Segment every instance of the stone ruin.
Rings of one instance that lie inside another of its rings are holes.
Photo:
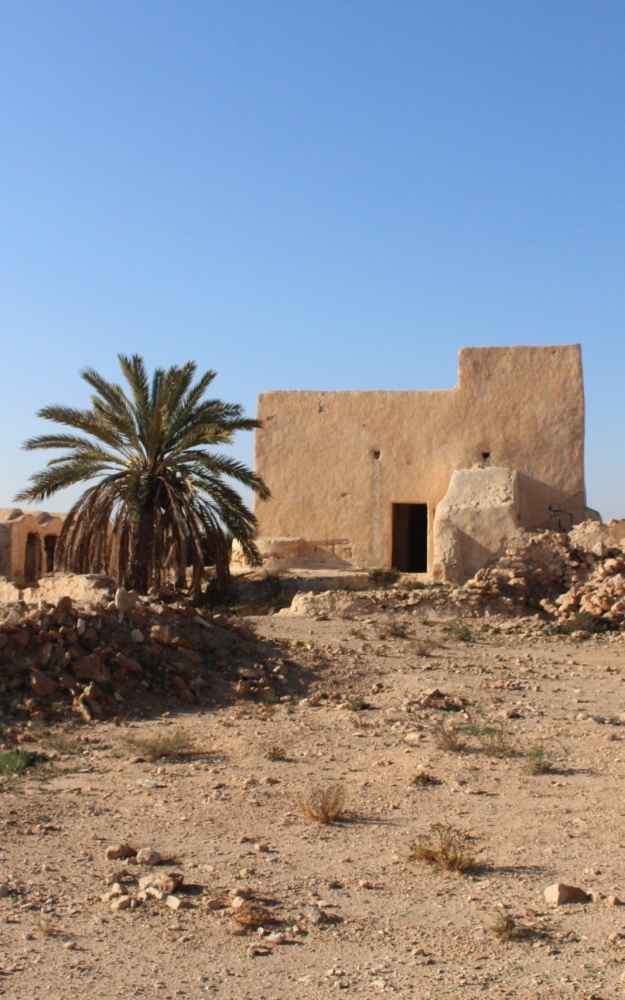
[[[259,546],[267,568],[334,570],[394,568],[402,572],[423,574],[423,579],[458,584],[472,578],[478,570],[493,563],[527,530],[566,530],[598,514],[587,507],[584,478],[584,399],[580,345],[542,347],[474,348],[460,350],[458,385],[452,390],[426,391],[267,392],[259,396],[255,467],[272,491],[271,502],[256,501],[255,512],[259,522]]]
[[[0,578],[27,586],[35,585],[44,574],[53,572],[55,549],[66,514],[53,514],[40,510],[24,511],[19,508],[2,508],[0,512]]]

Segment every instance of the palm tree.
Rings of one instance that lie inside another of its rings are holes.
[[[249,562],[258,564],[259,554],[255,543],[256,519],[226,477],[252,489],[263,500],[271,495],[264,482],[243,464],[206,447],[231,444],[236,431],[260,427],[259,421],[243,418],[241,406],[203,397],[217,373],[209,370],[193,384],[197,364],[191,361],[180,367],[155,370],[150,384],[143,357],[118,355],[130,393],[88,368],[80,375],[95,390],[88,410],[60,406],[46,406],[37,415],[87,434],[56,433],[28,439],[24,449],[66,449],[64,454],[49,461],[47,467],[30,478],[31,485],[16,495],[16,501],[41,501],[72,485],[98,479],[82,495],[67,515],[56,549],[56,567],[77,573],[104,572],[145,594],[151,586],[158,588],[165,574],[173,572],[178,583],[184,581],[188,564],[192,565],[192,588],[195,598],[200,597],[204,550],[209,549],[214,559],[218,585],[223,589],[229,574],[226,530],[236,538]]]

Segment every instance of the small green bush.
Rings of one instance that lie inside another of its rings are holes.
[[[458,640],[464,642],[469,643],[474,641],[474,636],[470,627],[460,619],[457,619],[449,625],[448,630],[451,635]]]
[[[0,753],[0,774],[7,776],[21,773],[28,768],[32,768],[44,762],[47,758],[41,753],[19,749],[15,749]]]

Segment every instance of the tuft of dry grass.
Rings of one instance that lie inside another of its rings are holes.
[[[279,761],[284,761],[288,760],[286,750],[281,745],[273,745],[267,749],[265,756],[268,760],[276,762]]]
[[[461,727],[455,721],[445,722],[441,720],[436,725],[434,729],[434,737],[436,746],[443,751],[457,753],[465,749],[466,743]]]
[[[58,929],[52,922],[42,915],[38,919],[35,926],[38,933],[44,937],[53,937],[58,933]]]
[[[491,929],[494,934],[502,941],[507,941],[527,939],[532,933],[530,929],[522,925],[517,924],[515,918],[510,914],[500,913]]]
[[[446,870],[461,873],[472,867],[474,863],[474,856],[468,835],[449,824],[436,823],[431,825],[429,833],[425,835],[421,835],[411,843],[409,850],[409,859],[437,865]]]
[[[418,639],[410,642],[408,649],[409,653],[417,657],[430,657],[436,649],[440,649],[440,643],[433,639]]]
[[[502,725],[483,722],[471,723],[460,727],[462,732],[477,739],[481,750],[489,756],[499,758],[507,758],[512,756],[517,752],[510,735]]]
[[[41,745],[46,749],[51,750],[62,756],[67,756],[81,753],[84,748],[79,741],[76,735],[60,730],[41,729],[33,727],[32,733]]]
[[[334,784],[324,787],[317,787],[310,790],[301,798],[296,799],[297,805],[309,819],[322,824],[329,824],[339,819],[344,810],[345,804],[345,792],[342,784]]]
[[[551,771],[553,763],[546,755],[544,747],[540,744],[535,744],[527,751],[524,769],[528,774],[535,775],[547,773]]]
[[[199,747],[182,731],[175,731],[171,733],[158,733],[151,735],[129,737],[124,741],[127,747],[146,760],[153,762],[162,759],[173,761],[182,761],[207,756],[209,752],[205,749]]]

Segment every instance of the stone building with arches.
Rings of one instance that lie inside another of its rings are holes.
[[[0,576],[9,581],[33,585],[46,573],[52,572],[54,568],[54,554],[58,538],[66,515],[36,510],[24,511],[19,508],[0,508]]]

